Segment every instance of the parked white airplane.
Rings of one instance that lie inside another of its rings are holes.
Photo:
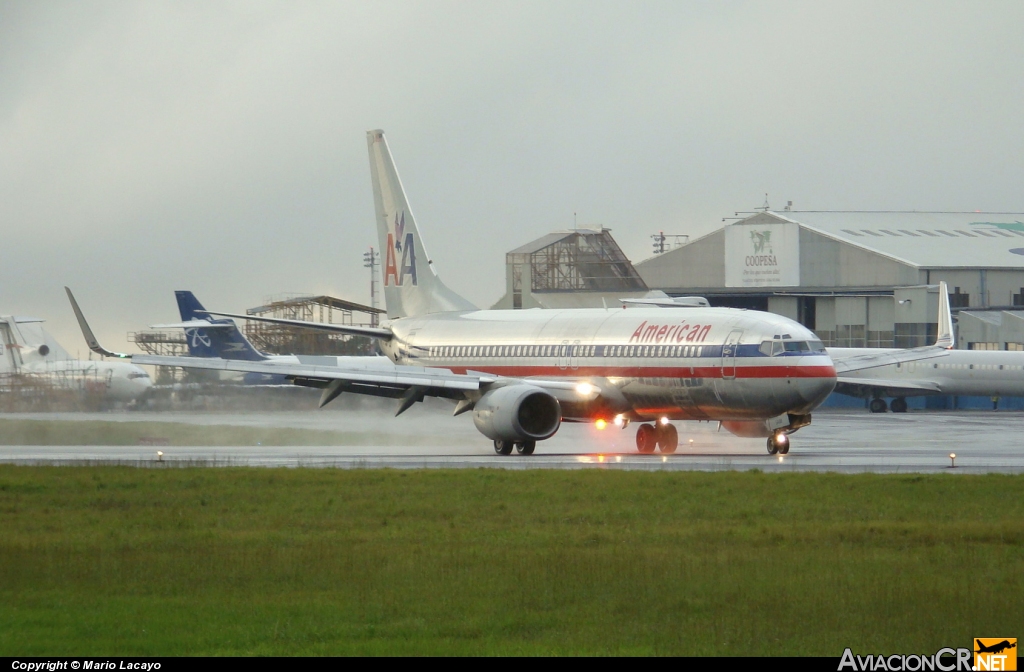
[[[810,423],[811,413],[835,387],[836,372],[946,355],[944,348],[930,347],[893,353],[856,355],[834,363],[813,333],[792,320],[768,313],[724,308],[703,308],[682,313],[646,306],[623,310],[478,310],[442,283],[426,251],[382,131],[367,133],[378,232],[385,257],[382,274],[388,319],[380,328],[333,325],[206,311],[211,314],[376,337],[384,353],[398,365],[392,371],[139,355],[131,356],[135,363],[282,374],[297,384],[323,388],[321,407],[344,391],[399,398],[398,414],[429,395],[456,400],[455,415],[472,410],[475,426],[492,441],[497,454],[532,454],[538,441],[552,437],[562,421],[641,422],[635,439],[640,452],[674,452],[678,435],[670,420],[716,420],[737,435],[767,437],[768,453],[789,452],[788,434]],[[69,290],[68,294],[91,349],[107,356],[130,357],[105,350],[96,340]]]
[[[888,408],[884,397],[895,397],[890,406],[893,412],[907,412],[907,396],[940,395],[974,395],[990,397],[1011,396],[1024,396],[1024,352],[1002,351],[954,350],[951,318],[946,285],[943,281],[940,285],[939,341],[949,348],[947,355],[937,360],[897,362],[865,370],[845,372],[838,376],[836,391],[853,396],[872,399],[868,406],[873,413],[885,412]],[[874,352],[900,352],[892,349],[844,348],[827,348],[833,358],[851,356]]]
[[[0,370],[11,373],[30,374],[57,388],[101,393],[111,400],[129,402],[139,397],[153,385],[147,372],[132,363],[120,361],[112,362],[74,359],[39,326],[44,320],[30,317],[0,316]]]

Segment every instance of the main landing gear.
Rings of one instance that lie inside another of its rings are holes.
[[[873,413],[883,413],[890,408],[893,413],[903,413],[907,412],[908,406],[905,398],[901,397],[895,397],[887,407],[886,401],[882,398],[874,398],[869,403],[869,410]]]
[[[653,425],[649,424],[643,424],[638,427],[636,438],[637,449],[640,453],[651,454],[658,448],[662,454],[670,454],[676,451],[678,444],[678,433],[676,427],[670,423]]]
[[[767,452],[771,455],[779,454],[784,455],[788,454],[790,447],[790,442],[787,434],[783,431],[777,431],[767,438]]]
[[[500,440],[494,440],[493,444],[496,454],[501,455],[510,455],[514,447],[519,454],[524,455],[531,455],[535,452],[536,441],[531,440],[519,442],[515,442]]]

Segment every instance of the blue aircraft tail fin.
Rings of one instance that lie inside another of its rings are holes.
[[[206,328],[200,327],[186,328],[185,332],[190,356],[201,357],[215,357],[239,360],[258,361],[268,359],[252,345],[231,319],[214,319],[206,313],[204,308],[191,291],[175,291],[181,318],[184,322],[197,321],[206,321],[219,326]]]

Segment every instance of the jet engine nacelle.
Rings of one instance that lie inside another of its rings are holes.
[[[561,423],[561,409],[558,400],[548,392],[538,387],[525,384],[516,384],[497,388],[486,393],[475,403],[473,415],[474,423],[479,431],[490,439],[516,442],[530,440],[544,440],[555,434]]]
[[[30,356],[37,355],[44,357],[50,353],[50,349],[48,345],[44,344],[39,345],[39,346],[31,348],[23,348],[21,351],[21,355],[23,359]]]

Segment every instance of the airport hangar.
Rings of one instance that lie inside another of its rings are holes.
[[[619,306],[618,298],[637,298],[658,289],[671,296],[704,296],[713,305],[765,310],[790,317],[812,329],[826,345],[841,347],[915,347],[933,342],[937,332],[938,282],[946,281],[956,324],[957,348],[1024,350],[1024,213],[853,211],[774,211],[767,209],[738,217],[712,233],[633,265],[612,238],[609,229],[584,229],[552,233],[506,254],[506,294],[494,308],[546,308]],[[988,401],[936,397],[919,400],[921,405],[940,408],[980,405]],[[1024,399],[1002,407],[1024,407]]]

